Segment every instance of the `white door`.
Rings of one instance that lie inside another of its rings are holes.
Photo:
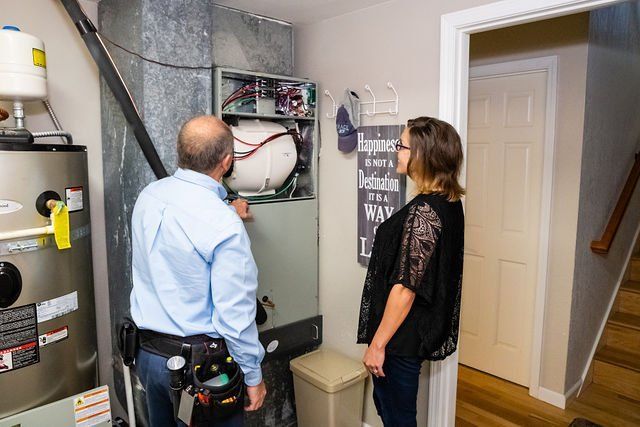
[[[529,386],[535,293],[537,278],[538,248],[541,204],[547,82],[547,71],[470,79],[469,95],[465,256],[461,329],[460,363],[525,386]]]

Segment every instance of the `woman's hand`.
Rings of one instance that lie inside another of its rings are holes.
[[[363,362],[369,371],[374,375],[378,377],[385,377],[383,366],[385,358],[385,348],[387,344],[391,339],[408,314],[411,308],[415,298],[415,293],[401,284],[396,284],[392,288],[386,303],[382,320],[363,358]]]
[[[372,343],[367,349],[363,358],[363,362],[367,368],[369,372],[370,372],[377,377],[385,377],[383,366],[385,358],[385,347],[378,346]]]

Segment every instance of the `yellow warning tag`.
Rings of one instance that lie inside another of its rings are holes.
[[[39,67],[46,68],[46,57],[45,52],[41,50],[36,48],[32,48],[33,62],[34,65]]]
[[[66,249],[71,247],[70,238],[69,212],[67,207],[62,201],[58,201],[55,208],[51,212],[51,216],[50,216],[54,230],[54,235],[57,246],[59,250]]]

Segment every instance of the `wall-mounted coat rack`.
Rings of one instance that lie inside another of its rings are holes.
[[[391,82],[387,82],[386,86],[393,91],[395,99],[377,100],[375,95],[368,83],[364,85],[365,90],[370,93],[372,100],[370,101],[360,101],[361,116],[365,115],[371,117],[380,114],[384,114],[397,115],[399,110],[399,95]],[[338,106],[330,91],[325,89],[324,94],[330,98],[332,102],[331,113],[327,113],[325,117],[332,119],[336,117]],[[379,108],[379,104],[392,104],[389,109],[384,110]]]

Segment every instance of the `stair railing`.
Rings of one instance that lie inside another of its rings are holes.
[[[635,161],[627,180],[623,188],[617,203],[612,213],[608,223],[600,239],[592,241],[590,245],[592,252],[599,254],[607,254],[612,244],[614,238],[621,224],[622,220],[633,194],[640,175],[640,152],[635,154]]]

